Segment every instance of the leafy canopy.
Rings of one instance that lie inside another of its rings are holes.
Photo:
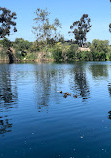
[[[16,13],[15,12],[11,12],[11,11],[5,8],[0,7],[0,38],[4,38],[7,34],[9,36],[11,32],[12,29],[15,33],[17,31],[16,26],[16,21],[15,23],[16,17]]]
[[[109,42],[108,40],[100,40],[94,39],[92,42],[91,46],[90,47],[93,57],[93,60],[106,60],[107,55],[110,51]]]
[[[25,40],[22,38],[16,38],[14,43],[14,47],[16,50],[17,51],[25,51],[29,49],[32,45],[32,42],[30,42],[26,40]]]
[[[57,32],[57,28],[60,27],[61,27],[61,25],[59,21],[59,19],[55,18],[57,19],[55,19],[53,24],[50,23],[49,19],[49,15],[50,13],[46,10],[48,9],[43,9],[45,10],[38,8],[35,13],[36,13],[36,18],[33,20],[36,22],[36,26],[33,27],[34,33],[36,34],[37,40],[38,41],[42,41],[40,40],[44,41],[48,41],[53,38],[53,39],[57,39],[57,34],[58,36]]]
[[[91,20],[88,16],[88,14],[83,14],[83,15],[80,20],[74,22],[70,27],[70,29],[73,31],[69,31],[69,33],[73,33],[75,37],[76,41],[76,42],[79,46],[83,46],[85,44],[86,40],[86,34],[90,31],[91,25],[90,24]]]

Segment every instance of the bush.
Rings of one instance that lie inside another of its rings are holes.
[[[16,39],[13,45],[16,51],[27,51],[31,48],[32,44],[32,42],[30,42],[21,38],[16,38]]]
[[[52,49],[53,54],[53,58],[57,61],[69,61],[76,60],[78,57],[79,56],[78,51],[78,45],[74,44],[70,45],[66,43],[62,44],[63,43],[59,42],[56,44],[55,45]]]
[[[8,48],[12,46],[12,45],[11,41],[6,38],[4,38],[1,43],[3,47],[4,48]]]
[[[95,41],[94,39],[90,47],[92,55],[93,60],[100,60],[98,61],[102,60],[106,60],[107,55],[109,52],[110,51],[109,42],[108,40],[104,40],[103,42],[103,40],[99,40],[95,39]]]
[[[82,51],[80,56],[81,58],[81,60],[86,61],[91,61],[92,59],[92,53],[89,51]]]
[[[67,52],[67,57],[69,61],[73,60],[77,60],[78,56],[78,52],[79,54],[78,49],[78,45],[77,44],[74,44],[70,45],[70,46]]]
[[[61,43],[57,43],[52,50],[53,58],[57,61],[62,61],[63,60],[62,53],[62,48]]]

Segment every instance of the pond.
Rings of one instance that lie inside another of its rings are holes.
[[[111,62],[77,62],[75,63],[63,63],[55,64],[57,63],[37,64],[0,64],[0,158],[71,158],[111,158],[111,85]],[[65,92],[71,93],[71,95],[64,96]]]

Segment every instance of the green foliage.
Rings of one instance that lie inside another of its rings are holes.
[[[57,61],[62,61],[63,57],[62,56],[62,47],[60,42],[58,43],[54,46],[54,47],[52,51],[53,55],[53,58]]]
[[[6,53],[7,49],[5,48],[1,50],[0,53],[0,60],[4,60],[7,59],[7,54]]]
[[[5,39],[4,37],[2,41],[1,39],[1,44],[4,48],[8,48],[12,46],[12,42],[5,37]]]
[[[78,49],[78,45],[74,44],[68,44],[67,42],[63,43],[59,42],[52,48],[54,48],[53,51],[53,56],[56,61],[67,61],[65,60],[70,61],[94,61],[94,60],[98,61],[103,60],[103,61],[107,60],[111,60],[111,49],[109,45],[109,41],[105,40],[106,41],[98,40],[93,40],[92,44],[90,46],[90,50],[83,51]]]
[[[83,14],[83,15],[79,21],[75,21],[70,27],[71,30],[74,29],[72,30],[74,31],[69,31],[69,33],[73,33],[75,37],[76,41],[76,42],[80,47],[84,45],[86,41],[86,34],[90,31],[91,25],[90,24],[91,20],[88,16],[88,14]]]
[[[67,43],[61,44],[63,43],[60,42],[56,43],[54,47],[53,46],[51,50],[50,50],[53,54],[53,58],[57,61],[71,61],[76,60],[79,55],[77,55],[78,53],[78,45],[74,44],[70,45]]]
[[[70,45],[70,46],[67,52],[67,60],[73,61],[71,60],[77,60],[78,52],[78,45],[77,44],[74,44]]]
[[[2,45],[2,40],[0,40],[0,45]]]
[[[30,54],[29,52],[25,58],[27,60],[36,60],[38,57],[38,53],[36,52],[31,52]]]
[[[30,42],[26,40],[25,40],[22,38],[16,38],[14,43],[14,47],[16,50],[17,51],[26,51],[32,46],[32,42]]]
[[[90,47],[92,54],[92,55],[93,60],[106,60],[107,54],[108,54],[110,50],[109,45],[109,41],[108,40],[104,40],[103,42],[103,40],[99,40],[95,39],[95,41],[94,39]]]
[[[32,42],[30,42],[26,40],[25,40],[22,38],[16,38],[14,43],[13,41],[13,48],[14,48],[16,53],[16,57],[21,60],[25,58],[26,57],[28,52],[30,52],[32,46]]]
[[[92,45],[91,44],[90,42],[87,42],[86,45],[88,48]]]
[[[13,27],[13,31],[16,32],[17,31],[16,26],[16,22],[15,21],[16,17],[16,13],[14,12],[11,13],[11,11],[5,8],[0,7],[0,38],[4,38],[7,34],[9,36],[10,35],[11,27]]]
[[[12,52],[12,50],[15,50],[15,55],[17,59],[24,60],[36,60],[36,59],[41,57],[47,59],[53,59],[57,61],[91,61],[95,60],[98,61],[103,60],[103,61],[107,60],[111,60],[111,46],[109,46],[109,41],[107,40],[96,40],[98,39],[93,40],[92,45],[90,42],[86,42],[87,38],[86,37],[87,33],[89,32],[91,28],[91,23],[90,25],[91,20],[88,16],[88,14],[83,14],[83,15],[80,19],[80,20],[74,22],[70,27],[71,31],[68,33],[73,33],[75,37],[75,41],[71,40],[65,41],[64,37],[59,34],[58,29],[62,27],[58,19],[56,18],[52,24],[49,19],[49,15],[50,13],[45,8],[44,10],[39,8],[36,10],[36,16],[34,20],[36,24],[33,28],[34,32],[35,33],[37,38],[35,42],[30,42],[22,38],[18,38],[13,42],[12,42],[5,37],[9,36],[11,32],[12,31],[16,32],[17,31],[16,26],[16,13],[9,10],[5,8],[0,8],[0,38],[4,38],[0,41],[1,52],[0,53],[0,58],[7,58],[7,54],[6,53],[8,48],[8,52],[10,56]],[[82,49],[78,47],[84,47],[82,46],[90,48],[90,50],[86,49]],[[111,33],[111,23],[109,26],[109,30]],[[10,46],[11,47],[15,48],[11,50]]]
[[[90,61],[94,58],[92,58],[92,53],[89,51],[83,51],[81,52],[80,53],[80,59],[83,61]]]
[[[64,43],[65,41],[64,36],[60,36],[58,40],[60,42]]]
[[[39,8],[36,10],[36,18],[33,20],[36,22],[36,26],[33,27],[34,33],[36,34],[37,40],[38,41],[46,42],[46,44],[52,41],[53,43],[53,40],[57,40],[59,35],[57,32],[57,29],[61,27],[61,25],[58,19],[57,18],[55,19],[53,24],[50,23],[49,18],[49,11],[48,13],[47,9],[43,10]]]
[[[43,47],[46,47],[46,42],[42,41],[43,40],[40,41],[36,40],[33,44],[31,48],[32,48],[33,51],[40,51],[45,48]]]

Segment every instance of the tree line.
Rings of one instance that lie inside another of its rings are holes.
[[[17,32],[16,23],[17,16],[15,12],[11,12],[9,9],[0,7],[0,36],[1,40],[0,41],[0,45],[7,50],[7,54],[11,57],[13,57],[13,54],[11,49],[9,48],[13,47],[15,50],[16,58],[18,58],[21,60],[25,58],[30,59],[36,59],[38,56],[38,52],[42,52],[42,58],[43,56],[46,58],[51,58],[57,61],[76,60],[111,60],[111,48],[109,44],[109,41],[105,40],[106,41],[98,40],[93,40],[92,43],[88,42],[87,41],[87,34],[91,29],[92,25],[91,24],[91,19],[88,14],[83,14],[81,18],[77,21],[73,22],[68,33],[74,35],[74,39],[71,39],[67,41],[65,40],[63,35],[61,35],[59,31],[62,27],[62,26],[58,18],[55,18],[53,22],[51,24],[49,17],[50,14],[47,9],[42,9],[38,8],[35,13],[35,18],[33,19],[35,23],[35,26],[31,27],[33,28],[33,33],[34,33],[36,37],[36,41],[32,42],[27,41],[29,40],[25,40],[22,38],[17,38],[12,42],[6,38],[6,37],[10,36],[11,32]],[[82,51],[78,48],[80,47],[89,48],[89,50],[87,49]],[[111,24],[109,24],[109,32],[111,32]]]
[[[33,32],[36,36],[36,40],[39,42],[41,41],[42,44],[46,43],[47,44],[53,44],[57,41],[59,40],[63,40],[64,37],[58,32],[58,29],[61,28],[61,24],[58,18],[55,19],[53,23],[50,23],[49,16],[50,13],[46,10],[48,9],[42,9],[38,8],[35,13],[36,15],[36,17],[34,19],[36,26],[33,26]],[[91,19],[88,16],[88,14],[83,14],[83,15],[80,19],[80,20],[74,22],[70,27],[71,31],[67,32],[69,33],[73,33],[75,38],[75,43],[79,45],[79,46],[83,46],[85,44],[87,37],[86,39],[86,35],[90,30],[91,26],[90,21],[91,23]],[[17,17],[16,18],[16,13],[9,10],[5,8],[0,8],[0,38],[3,38],[10,35],[11,31],[17,32],[16,26],[16,22],[15,21]]]

